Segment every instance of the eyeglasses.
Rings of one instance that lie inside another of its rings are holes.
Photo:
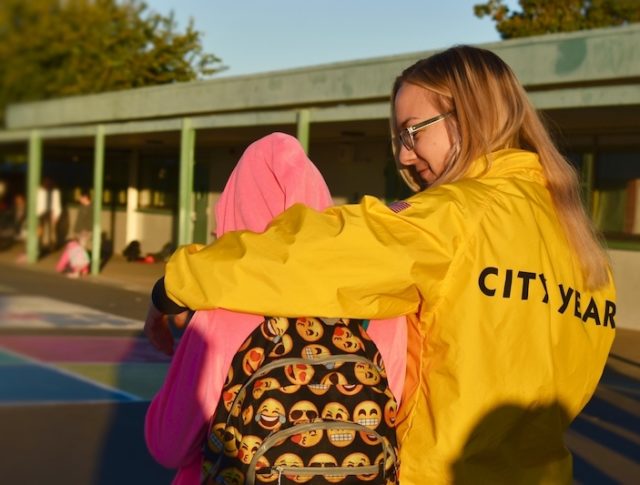
[[[404,129],[399,132],[399,137],[402,143],[407,150],[412,151],[415,147],[414,139],[413,134],[418,131],[419,131],[444,119],[454,113],[451,111],[446,113],[438,115],[434,117],[421,122],[410,126]]]
[[[308,420],[313,421],[318,418],[318,414],[316,411],[312,410],[292,410],[289,415],[290,419],[295,420],[295,421],[300,420],[304,415]]]

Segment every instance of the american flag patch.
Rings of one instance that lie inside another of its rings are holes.
[[[412,206],[407,202],[402,200],[398,200],[400,201],[395,201],[393,202],[388,205],[389,209],[395,213],[398,213]]]

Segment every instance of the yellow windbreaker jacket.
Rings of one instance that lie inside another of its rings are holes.
[[[231,232],[209,247],[189,246],[179,249],[167,264],[165,280],[167,295],[177,303],[197,310],[218,307],[261,314],[346,316],[370,319],[409,315],[409,361],[398,430],[401,449],[401,480],[403,485],[434,483],[571,483],[571,457],[563,444],[563,432],[594,393],[615,334],[615,293],[613,284],[594,292],[585,289],[581,270],[558,221],[537,155],[523,150],[502,150],[477,160],[463,180],[424,191],[387,207],[376,198],[366,197],[359,204],[330,208],[321,214],[297,204],[275,219],[265,233]]]

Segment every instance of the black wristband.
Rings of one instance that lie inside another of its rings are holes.
[[[180,306],[174,302],[167,296],[164,283],[164,277],[161,277],[155,284],[152,291],[151,298],[153,305],[162,313],[171,315],[181,313],[189,309],[188,308]]]

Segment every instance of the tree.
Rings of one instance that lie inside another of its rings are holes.
[[[0,5],[0,122],[6,105],[11,102],[39,100],[62,96],[93,93],[191,80],[208,76],[224,68],[217,57],[203,52],[200,33],[194,29],[192,20],[184,33],[177,32],[173,13],[166,17],[147,10],[147,5],[138,0],[1,0]]]
[[[500,0],[490,0],[485,3],[474,5],[474,12],[477,17],[489,16],[495,21],[497,29],[503,39],[532,36],[560,32],[566,32],[627,24],[640,21],[640,0],[519,0],[521,12],[512,11]]]

